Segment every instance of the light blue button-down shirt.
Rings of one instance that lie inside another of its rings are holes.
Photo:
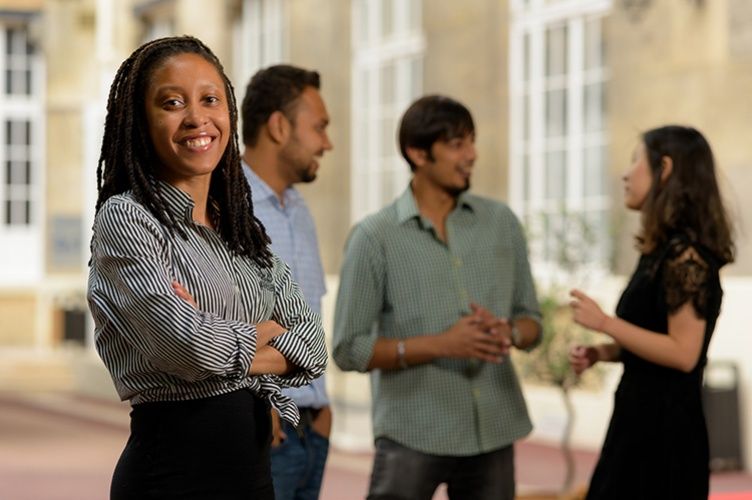
[[[272,251],[288,264],[291,270],[293,279],[300,287],[309,306],[315,312],[321,315],[321,300],[326,291],[315,226],[311,215],[302,196],[292,186],[283,192],[284,204],[282,204],[272,189],[243,162],[243,170],[251,187],[254,213],[264,225],[272,241],[271,245]],[[300,407],[320,408],[329,404],[325,383],[325,376],[323,375],[307,386],[283,390],[283,394],[290,397]]]

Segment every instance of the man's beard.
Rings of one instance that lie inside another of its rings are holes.
[[[296,155],[301,151],[294,146],[288,145],[289,146],[283,149],[280,156],[282,161],[292,166],[292,173],[297,178],[294,183],[312,183],[317,177],[316,169],[312,168],[312,163],[317,160],[314,158],[309,158],[307,161]],[[323,152],[317,156],[320,157]]]
[[[452,197],[457,198],[463,193],[469,190],[470,188],[470,181],[469,178],[463,187],[451,187],[446,189],[446,190]]]
[[[298,173],[299,182],[304,183],[310,183],[314,181],[317,177],[317,172],[309,167],[311,166],[306,166],[305,168],[301,168],[296,170]]]

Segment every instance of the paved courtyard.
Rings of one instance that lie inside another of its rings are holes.
[[[105,500],[108,496],[108,489],[111,472],[128,434],[128,405],[63,394],[28,394],[0,393],[0,500]],[[324,482],[322,500],[351,500],[364,498],[371,461],[371,453],[351,453],[335,449],[330,456]],[[555,448],[526,442],[517,446],[517,478],[520,492],[555,491],[564,473],[561,457]],[[752,476],[737,473],[714,474],[712,480],[713,500],[752,500]],[[596,458],[596,454],[579,451],[576,455],[578,467],[575,484],[586,484]],[[446,499],[444,492],[439,491],[434,499]]]

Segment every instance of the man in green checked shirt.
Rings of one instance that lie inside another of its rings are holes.
[[[402,118],[399,134],[400,148],[413,173],[409,187],[393,203],[354,226],[347,243],[335,313],[333,357],[341,369],[372,372],[373,421],[376,450],[367,499],[430,500],[439,484],[446,483],[451,500],[514,499],[514,442],[529,433],[532,427],[515,373],[508,355],[510,348],[528,349],[540,340],[540,314],[527,256],[527,247],[519,221],[505,204],[468,193],[476,153],[474,120],[466,107],[449,97],[426,96],[413,103]]]

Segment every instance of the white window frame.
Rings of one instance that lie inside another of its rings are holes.
[[[612,0],[512,0],[510,7],[511,11],[509,72],[510,86],[510,124],[519,124],[509,128],[510,158],[510,175],[509,198],[512,206],[522,217],[530,234],[530,250],[537,274],[547,279],[563,270],[555,258],[546,257],[545,237],[541,214],[552,214],[557,210],[570,214],[603,213],[608,226],[608,211],[611,202],[606,189],[608,171],[604,154],[601,174],[604,178],[604,192],[599,196],[585,196],[583,188],[583,147],[600,145],[604,151],[609,141],[605,123],[600,131],[586,133],[584,129],[584,113],[571,111],[583,109],[585,85],[591,81],[608,82],[608,68],[601,68],[598,72],[584,71],[585,23],[590,19],[605,18],[612,9]],[[566,98],[567,117],[565,134],[561,137],[546,138],[545,103],[547,78],[545,72],[545,29],[562,23],[567,26],[567,69],[562,82],[567,89]],[[546,170],[545,155],[556,143],[565,150],[565,198],[552,203],[545,195]],[[601,274],[606,272],[611,243],[609,238],[600,237],[595,240],[597,258],[587,264],[591,272]],[[539,181],[526,184],[524,155],[529,159],[527,179]],[[525,62],[525,36],[529,36],[528,60]],[[524,109],[525,97],[529,97],[529,113]],[[525,67],[530,74],[525,82]]]
[[[410,103],[422,93],[423,59],[427,44],[422,28],[421,0],[352,0],[352,43],[353,49],[351,108],[352,129],[351,168],[351,221],[356,222],[368,214],[382,208],[392,194],[398,194],[406,187],[410,174],[409,166],[401,157],[396,138],[399,119]],[[392,80],[394,95],[392,105],[385,105],[381,100],[382,68],[390,66],[394,69]],[[384,37],[383,1],[391,2],[390,32]],[[394,129],[386,132],[382,129],[385,122],[395,123]],[[383,146],[391,142],[394,146],[387,151]],[[419,71],[414,71],[413,64],[418,64]]]
[[[288,9],[287,0],[242,0],[241,13],[233,27],[233,65],[238,92],[238,99],[242,100],[245,87],[253,74],[264,67],[284,62],[287,58],[289,42],[288,37]]]
[[[30,94],[7,94],[5,73],[9,62],[6,58],[6,32],[10,29],[25,28],[27,37],[31,37],[30,25],[34,21],[33,16],[23,16],[22,19],[0,19],[0,103],[0,131],[2,138],[0,146],[0,286],[12,287],[34,285],[40,281],[43,274],[43,237],[45,205],[44,193],[45,179],[45,134],[46,124],[43,106],[45,74],[44,61],[38,46],[26,63],[31,70],[31,83]],[[12,152],[8,150],[6,143],[6,122],[17,120],[30,122],[30,143],[27,149],[28,159],[31,163],[31,182],[28,188],[27,196],[31,204],[29,224],[6,224],[6,201],[8,196],[6,180],[6,160]]]
[[[140,45],[156,39],[175,35],[175,29],[176,23],[174,10],[175,6],[174,0],[168,1],[153,2],[135,7],[134,11],[140,20],[142,29]],[[97,0],[99,13],[106,13],[106,15],[111,15],[108,8],[101,4],[101,0]],[[107,23],[107,18],[102,20]]]

